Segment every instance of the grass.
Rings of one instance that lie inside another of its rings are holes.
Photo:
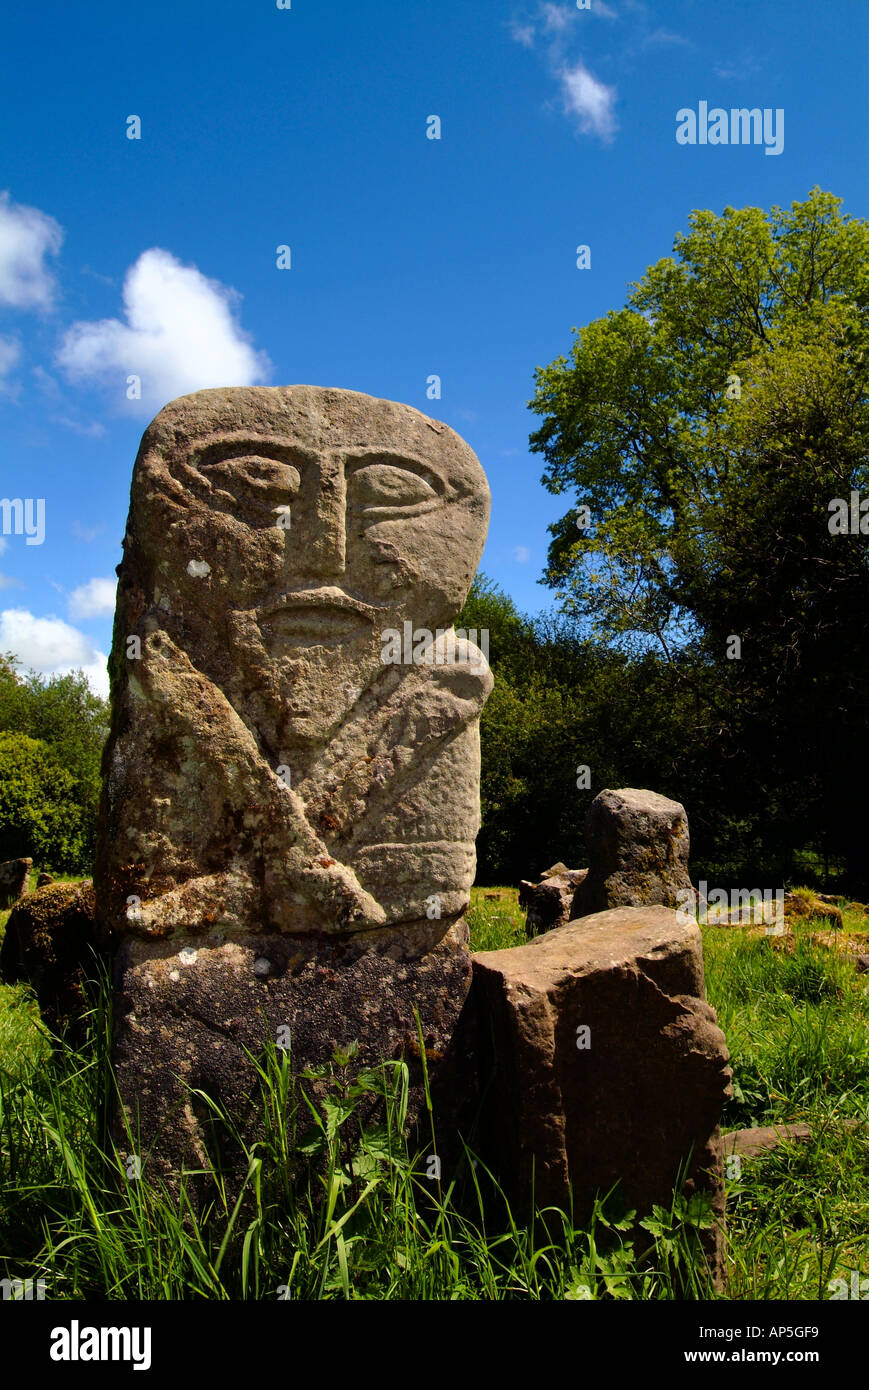
[[[525,913],[518,905],[518,890],[502,887],[498,888],[472,888],[471,893],[471,908],[468,915],[471,951],[484,951],[510,948],[526,944]]]
[[[33,993],[27,985],[5,986],[0,984],[0,1074],[24,1082],[33,1069],[50,1053],[50,1046],[42,1034],[39,1024],[39,1010]],[[10,910],[0,910],[0,942],[3,936]],[[38,873],[34,870],[30,876],[28,891],[33,891]]]
[[[808,1122],[813,1129],[810,1143],[788,1142],[765,1157],[742,1162],[742,1171],[728,1195],[728,1220],[732,1258],[731,1296],[747,1298],[824,1297],[830,1281],[855,1269],[869,1274],[869,977],[857,973],[846,948],[849,935],[865,932],[865,916],[845,911],[843,929],[833,947],[818,945],[812,923],[796,923],[790,942],[732,927],[704,930],[707,990],[728,1040],[734,1072],[734,1094],[724,1110],[724,1128],[739,1128],[793,1121]]]
[[[264,1138],[249,1154],[243,1200],[234,1206],[214,1178],[199,1211],[192,1200],[194,1174],[172,1195],[150,1177],[146,1154],[141,1177],[130,1176],[121,1154],[102,1151],[94,1118],[104,1077],[108,1019],[95,1012],[90,1043],[77,1052],[50,1047],[26,988],[0,988],[0,1277],[44,1279],[48,1298],[579,1300],[709,1298],[699,1243],[705,1212],[678,1197],[644,1223],[642,1249],[631,1245],[616,1195],[599,1203],[592,1220],[579,1230],[566,1212],[550,1212],[545,1222],[513,1211],[481,1166],[468,1159],[449,1179],[428,1175],[432,1142],[413,1154],[402,1133],[409,1078],[401,1062],[353,1076],[352,1057],[337,1055],[329,1069],[294,1077],[286,1054],[273,1051],[258,1060]],[[868,1191],[869,976],[858,976],[842,947],[867,928],[865,915],[847,912],[833,948],[816,943],[810,923],[799,924],[791,941],[736,927],[704,929],[708,993],[728,1037],[735,1075],[725,1128],[807,1119],[814,1129],[810,1144],[788,1143],[732,1172],[728,1201],[728,1299],[814,1299],[828,1297],[831,1280],[869,1273]],[[525,942],[524,916],[511,889],[474,889],[470,920],[472,949],[495,949]],[[374,1117],[359,1129],[359,1111],[374,1102]]]
[[[734,1074],[733,1097],[725,1107],[722,1124],[724,1131],[796,1121],[812,1125],[810,1142],[785,1142],[768,1155],[731,1164],[728,1188],[728,1297],[735,1299],[815,1299],[829,1297],[829,1282],[856,1269],[869,1275],[869,974],[857,974],[849,946],[866,952],[869,919],[859,906],[843,904],[843,930],[831,933],[828,923],[796,921],[788,938],[767,936],[761,927],[703,926],[707,992],[727,1038]],[[471,947],[491,951],[525,942],[524,919],[513,889],[473,889]]]
[[[703,1293],[700,1235],[705,1213],[677,1199],[670,1211],[656,1211],[645,1227],[646,1248],[638,1253],[627,1243],[625,1214],[600,1202],[589,1225],[577,1231],[566,1213],[550,1212],[548,1224],[519,1221],[482,1169],[468,1161],[448,1184],[428,1178],[425,1154],[410,1155],[402,1130],[408,1095],[408,1072],[399,1062],[351,1078],[352,1055],[337,1056],[330,1067],[294,1079],[287,1056],[272,1050],[259,1067],[265,1138],[248,1155],[248,1176],[242,1198],[233,1206],[217,1181],[197,1213],[186,1184],[176,1197],[147,1179],[147,1155],[140,1179],[131,1178],[120,1155],[101,1153],[92,1130],[99,1047],[86,1056],[61,1052],[52,1064],[35,1067],[27,1084],[0,1082],[0,1277],[44,1280],[48,1297],[70,1299],[446,1299],[455,1300],[641,1298],[671,1299]],[[379,1101],[378,1119],[359,1130],[353,1122],[361,1104]]]

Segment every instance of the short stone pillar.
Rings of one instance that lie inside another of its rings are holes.
[[[527,1202],[533,1177],[535,1205],[567,1208],[572,1188],[574,1217],[578,1225],[590,1214],[594,1200],[618,1185],[625,1201],[642,1218],[656,1202],[668,1208],[681,1165],[687,1164],[686,1193],[707,1189],[719,1224],[724,1210],[723,1159],[718,1120],[732,1080],[725,1039],[705,998],[701,936],[697,923],[665,907],[611,909],[549,931],[522,947],[474,954],[474,995],[479,1015],[479,1069],[487,1084],[482,1126],[482,1155],[512,1199]],[[713,1228],[707,1245],[714,1276],[720,1280],[722,1261],[721,1224]]]
[[[29,878],[33,863],[32,858],[26,857],[0,863],[0,910],[11,908],[21,898],[26,895]]]
[[[52,883],[20,898],[9,915],[0,953],[0,976],[7,985],[25,981],[33,987],[44,1023],[51,1033],[73,1046],[79,1045],[87,1035],[87,1016],[93,1005],[93,997],[87,982],[97,980],[100,969],[94,929],[94,895],[91,880]]]
[[[683,806],[647,789],[603,790],[593,801],[586,817],[585,832],[588,860],[588,873],[575,892],[570,920],[611,908],[657,904],[676,909],[686,901],[684,894],[691,891],[688,864],[690,843],[687,817]]]

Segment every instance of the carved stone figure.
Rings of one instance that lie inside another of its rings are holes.
[[[479,714],[492,682],[483,654],[451,628],[480,560],[488,522],[489,490],[477,457],[453,431],[409,407],[347,391],[298,386],[203,391],[170,403],[146,430],[135,466],[111,661],[114,718],[106,754],[95,884],[101,937],[119,945],[117,979],[122,1005],[115,1050],[128,1116],[134,1101],[149,1135],[181,1099],[172,1068],[195,1086],[213,1084],[236,1109],[244,1097],[242,1052],[284,1027],[304,1061],[324,1058],[335,1044],[359,1038],[372,1056],[393,1055],[415,1038],[414,1005],[419,1010],[427,1047],[443,1053],[467,992],[470,970],[464,913],[475,868],[474,842],[479,824]],[[181,1159],[174,1124],[159,1149],[170,1166]],[[187,1113],[187,1138],[195,1142],[197,1125]]]

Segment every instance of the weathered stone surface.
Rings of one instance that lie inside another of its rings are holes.
[[[731,1089],[727,1050],[713,1010],[705,1001],[701,936],[697,924],[683,925],[674,910],[654,906],[605,911],[550,931],[520,948],[474,954],[474,999],[487,1025],[480,1030],[481,1076],[493,1076],[486,1099],[484,1156],[513,1195],[526,1192],[534,1172],[536,1203],[565,1205],[572,1186],[577,1220],[589,1212],[596,1193],[604,1195],[618,1182],[627,1203],[641,1214],[657,1203],[668,1204],[681,1165],[693,1150],[685,1191],[709,1189],[717,1216],[723,1216],[722,1144],[718,1124],[723,1103]],[[709,1245],[713,1263],[721,1265],[721,1232],[717,1230]]]
[[[179,942],[146,943],[129,936],[123,943],[118,960],[119,1002],[125,1015],[114,1053],[121,1093],[136,1100],[127,1109],[130,1120],[137,1113],[142,1134],[156,1141],[149,1156],[150,1174],[171,1181],[183,1166],[206,1167],[216,1159],[204,1120],[207,1110],[189,1095],[190,1089],[201,1089],[227,1109],[245,1142],[253,1142],[262,1113],[259,1088],[246,1053],[263,1059],[267,1042],[288,1047],[296,1069],[329,1062],[336,1048],[359,1043],[356,1067],[402,1056],[411,1066],[411,1117],[421,1102],[418,1031],[413,1009],[420,1011],[427,1066],[433,1078],[445,1064],[453,1067],[452,1036],[471,981],[466,928],[460,921],[445,935],[431,927],[411,929],[398,940],[383,933],[376,944],[356,933],[327,941],[276,933],[201,939],[179,947]],[[230,1178],[244,1176],[239,1154],[225,1149],[220,1158]]]
[[[575,893],[578,886],[587,876],[587,869],[571,870],[559,862],[543,874],[538,884],[523,879],[519,886],[518,906],[526,911],[526,932],[530,936],[564,925],[569,921]]]
[[[843,924],[842,909],[827,896],[818,894],[812,895],[793,893],[786,893],[784,897],[784,912],[786,919],[823,920],[829,921],[836,928],[841,928]]]
[[[656,905],[677,908],[685,901],[680,895],[692,888],[688,873],[689,839],[687,816],[681,804],[644,789],[603,790],[593,801],[586,818],[585,833],[589,866],[587,876],[577,889],[570,915],[572,919],[618,907]]]
[[[463,919],[474,874],[479,810],[479,713],[493,681],[480,651],[451,628],[476,570],[488,525],[489,494],[480,463],[458,435],[412,408],[346,391],[301,386],[204,391],[169,404],[146,431],[135,465],[111,660],[113,721],[105,759],[95,884],[102,939],[120,943],[117,980],[123,1003],[116,1042],[128,1107],[138,1103],[151,1135],[178,1095],[166,1080],[174,1060],[191,1079],[211,1077],[234,1105],[252,1089],[239,1038],[255,1050],[278,1024],[295,1028],[294,1055],[304,1063],[355,1030],[371,1055],[414,1044],[408,1004],[414,998],[435,1053],[443,1048],[468,992],[469,962]],[[196,965],[170,968],[168,960],[197,951]],[[195,1117],[186,1116],[187,1150],[197,1145]],[[275,967],[262,977],[254,967],[261,956]],[[174,1163],[178,1150],[167,1138],[162,1151]]]
[[[38,876],[36,886],[39,888],[50,885],[56,881],[53,876],[45,871],[41,871]]]
[[[0,863],[0,910],[9,908],[22,897],[26,894],[28,881],[33,862],[31,858],[21,858]]]
[[[84,984],[96,974],[95,948],[94,897],[92,882],[88,880],[81,883],[60,883],[41,888],[19,900],[9,916],[0,954],[0,976],[9,984],[25,981],[33,986],[43,1020],[50,1031],[74,1045],[83,1039],[85,1028],[83,1016],[89,1005]]]

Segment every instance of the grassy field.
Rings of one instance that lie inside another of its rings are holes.
[[[233,1210],[216,1182],[210,1208],[201,1216],[129,1170],[120,1155],[100,1153],[94,1120],[104,1063],[105,1020],[96,1020],[92,1045],[77,1054],[50,1048],[27,988],[0,987],[0,1277],[45,1279],[47,1298],[671,1299],[714,1296],[704,1278],[698,1238],[705,1215],[679,1198],[647,1224],[648,1246],[638,1255],[627,1243],[617,1205],[602,1205],[586,1229],[575,1229],[566,1213],[546,1227],[515,1215],[470,1162],[449,1181],[433,1182],[401,1136],[407,1077],[400,1063],[350,1082],[347,1059],[337,1058],[329,1072],[326,1110],[313,1105],[305,1083],[293,1082],[285,1055],[274,1054],[261,1064],[265,1140],[250,1156],[245,1202]],[[810,1143],[787,1142],[768,1156],[732,1165],[728,1199],[728,1299],[814,1299],[830,1297],[831,1280],[869,1274],[869,975],[858,975],[846,948],[866,933],[866,915],[845,911],[843,931],[818,935],[817,924],[800,924],[791,938],[772,938],[753,928],[704,927],[708,990],[734,1057],[734,1095],[723,1118],[726,1129],[797,1120],[813,1125]],[[474,889],[470,918],[474,950],[524,943],[524,918],[511,889]],[[353,1115],[375,1092],[380,1122],[353,1139]]]

